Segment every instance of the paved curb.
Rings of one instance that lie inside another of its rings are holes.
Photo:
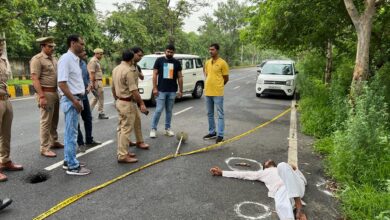
[[[298,167],[298,140],[297,133],[298,135],[297,128],[297,117],[296,100],[294,99],[291,104],[291,109],[290,124],[289,139],[288,137],[289,142],[288,155],[288,163],[291,164],[296,165],[294,166]]]
[[[35,90],[32,84],[24,84],[22,85],[12,85],[8,86],[8,88],[11,98],[31,96],[35,94]],[[104,77],[102,81],[104,87],[105,86],[110,86],[112,83],[112,78],[110,77]]]

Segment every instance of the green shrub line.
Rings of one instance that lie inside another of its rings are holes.
[[[25,80],[13,79],[9,79],[11,80],[7,80],[7,84],[10,85],[32,85],[32,80]]]
[[[332,82],[326,86],[323,81],[323,68],[325,64],[320,53],[310,52],[297,65],[300,72],[298,79],[298,87],[301,99],[299,101],[300,121],[303,133],[316,137],[314,145],[315,152],[324,155],[326,174],[338,183],[337,198],[341,200],[342,211],[345,218],[353,220],[370,219],[390,220],[390,111],[389,107],[390,99],[390,62],[375,71],[369,81],[364,87],[363,93],[356,98],[353,108],[349,101],[349,91],[353,69],[353,62],[341,56],[334,61],[334,69],[332,75]]]

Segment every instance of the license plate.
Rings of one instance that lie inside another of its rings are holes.
[[[281,87],[277,86],[269,86],[269,89],[281,89]]]

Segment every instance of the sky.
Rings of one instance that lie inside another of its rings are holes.
[[[199,11],[194,13],[189,17],[184,20],[184,24],[183,29],[186,32],[197,32],[197,30],[202,24],[202,20],[201,22],[199,18],[205,14],[207,14],[212,15],[213,11],[218,8],[217,7],[219,2],[227,2],[227,0],[204,0],[204,1],[209,3],[210,7],[203,8]],[[113,5],[113,3],[122,3],[131,2],[131,0],[97,0],[95,1],[97,10],[102,11],[100,12],[112,11],[116,9]]]

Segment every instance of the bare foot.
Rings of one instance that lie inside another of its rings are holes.
[[[304,212],[303,213],[303,209],[299,208],[297,208],[296,211],[296,220],[307,220],[307,218]]]

